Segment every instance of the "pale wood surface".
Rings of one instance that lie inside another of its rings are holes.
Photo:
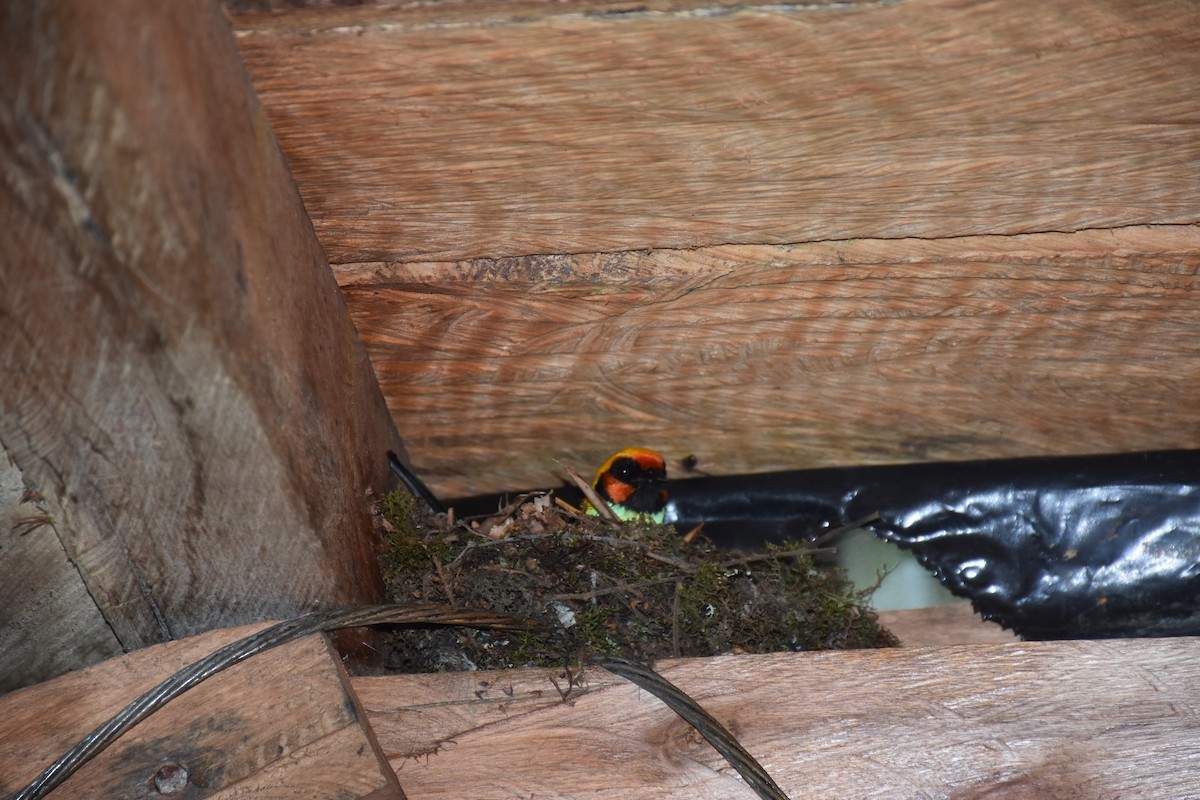
[[[28,492],[20,472],[0,446],[0,575],[4,576],[0,583],[0,694],[121,654],[121,646],[91,599],[77,569],[68,558],[44,504]]]
[[[498,4],[452,3],[413,11],[389,7],[236,19],[241,50],[286,153],[322,242],[332,262],[598,252],[740,243],[783,243],[863,237],[936,237],[1195,222],[1200,149],[1194,121],[1200,60],[1200,7],[1180,0],[1052,3],[913,0],[901,3],[756,6],[732,13],[702,14],[694,8],[614,15],[558,3],[552,13],[497,12]]]
[[[151,781],[158,768],[172,764],[186,768],[190,782],[180,797],[331,798],[404,798],[395,777],[378,748],[338,657],[322,636],[313,636],[263,653],[210,678],[141,722],[54,791],[53,798],[158,798]],[[142,693],[179,669],[264,626],[260,623],[148,648],[0,697],[0,794],[14,793],[83,737]]]
[[[129,648],[264,616],[287,616],[318,603],[351,604],[380,598],[368,492],[389,486],[384,451],[400,442],[272,132],[241,64],[227,23],[216,4],[200,0],[155,4],[63,2],[5,5],[0,19],[0,225],[7,239],[0,261],[0,439],[28,482],[44,499],[62,545],[121,646]],[[23,574],[34,586],[43,579],[35,570]]]
[[[1199,721],[1195,687],[1200,679],[1200,640],[1182,639],[1018,644],[726,657],[660,663],[660,672],[698,700],[734,731],[793,798],[1005,798],[1195,798],[1200,775],[1194,754]],[[552,681],[553,671],[520,670],[512,672],[357,678],[352,681],[410,800],[445,798],[750,798],[754,796],[715,752],[657,700],[598,670],[587,671],[584,688],[564,704]]]
[[[970,602],[956,602],[925,608],[880,611],[876,613],[881,624],[894,634],[904,646],[927,646],[1002,643],[1019,641],[1017,635],[994,622],[984,621],[972,608]]]
[[[1114,230],[929,240],[863,240],[778,247],[744,246],[443,264],[403,264],[339,271],[350,308],[418,469],[445,496],[560,484],[557,458],[587,473],[620,447],[635,444],[661,449],[670,463],[694,453],[703,469],[716,474],[855,464],[1105,452],[1200,446],[1200,421],[1193,395],[1200,378],[1200,343],[1193,331],[1200,295],[1200,229],[1193,226],[1145,226]]]

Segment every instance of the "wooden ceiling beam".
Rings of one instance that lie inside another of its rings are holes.
[[[4,6],[0,22],[0,226],[7,240],[0,261],[0,441],[53,520],[28,535],[57,535],[108,625],[123,648],[134,648],[218,626],[292,614],[312,607],[378,601],[381,592],[368,490],[382,491],[389,483],[384,452],[400,445],[373,375],[273,133],[242,65],[229,26],[217,4],[203,0],[159,3],[64,1]]]

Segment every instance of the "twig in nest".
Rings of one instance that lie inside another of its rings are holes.
[[[508,544],[514,542],[546,538],[558,534],[550,533],[529,533],[510,536],[499,539],[488,539],[480,541],[469,542],[463,549],[447,566],[456,567],[463,558],[473,551],[487,547]]]
[[[509,516],[518,508],[531,497],[538,495],[541,492],[528,492],[520,495],[495,511],[485,513],[466,516],[462,517],[460,521],[465,522],[486,520],[496,518],[505,518]]]
[[[758,762],[725,727],[688,695],[647,666],[616,657],[602,657],[596,663],[601,667],[629,681],[660,699],[679,716],[694,727],[739,773],[763,800],[788,800],[787,796]]]
[[[492,535],[492,531],[511,520],[515,521],[515,514],[518,509],[529,500],[550,493],[546,492],[529,492],[520,495],[493,513],[475,515],[463,518],[461,526],[486,539],[497,539],[506,537]],[[472,528],[468,525],[468,521],[476,523],[479,529]]]
[[[649,550],[650,544],[632,539],[588,534],[575,534],[579,539],[621,546],[630,546],[642,549],[646,557],[674,566],[688,573],[697,572],[697,566],[682,559]],[[464,548],[447,566],[454,567],[469,553],[482,548],[514,542],[546,538],[560,535],[556,533],[535,533],[512,536],[496,540],[469,542]]]
[[[639,547],[644,551],[643,555],[647,557],[676,567],[689,573],[697,572],[697,566],[684,560],[675,557],[657,553],[650,549],[647,543],[635,540],[589,534],[581,534],[580,538],[587,541],[592,541],[616,545]]]
[[[681,656],[680,641],[680,626],[679,622],[680,614],[680,604],[683,586],[682,580],[675,580],[674,591],[672,606],[672,655],[677,658]]]
[[[805,547],[788,550],[779,550],[756,553],[723,562],[719,565],[724,569],[735,566],[764,561],[779,560],[804,555],[836,553],[836,548],[819,548]]]
[[[435,553],[430,554],[440,581],[445,591],[447,600],[452,606],[457,604],[451,584],[440,558]]]
[[[600,517],[611,523],[619,523],[620,519],[609,505],[579,473],[565,464],[556,460],[559,465],[582,492]]]
[[[563,601],[573,600],[578,601],[590,601],[602,596],[621,593],[634,593],[639,590],[663,584],[676,579],[672,578],[659,579],[631,584],[622,584],[593,590],[588,592],[555,594],[550,596],[550,600]]]
[[[580,519],[584,518],[585,514],[579,509],[560,498],[556,496],[554,499],[556,504],[560,509],[564,510],[574,517]]]

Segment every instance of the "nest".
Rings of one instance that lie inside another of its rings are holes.
[[[546,494],[526,498],[488,519],[457,523],[429,512],[404,490],[390,493],[381,503],[387,546],[382,565],[391,602],[428,602],[503,612],[536,620],[540,629],[521,634],[436,628],[399,630],[390,634],[384,661],[390,671],[416,672],[542,666],[559,667],[597,656],[614,656],[646,663],[665,657],[894,646],[897,642],[865,605],[865,593],[856,592],[840,570],[817,561],[820,554],[808,543],[794,541],[753,554],[718,550],[702,536],[682,536],[671,526],[642,522],[617,523],[579,514]]]

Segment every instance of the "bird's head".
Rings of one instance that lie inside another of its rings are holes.
[[[661,454],[653,450],[642,448],[626,448],[612,455],[598,470],[592,485],[600,497],[607,501],[621,519],[642,518],[661,523],[667,500],[665,460]]]

